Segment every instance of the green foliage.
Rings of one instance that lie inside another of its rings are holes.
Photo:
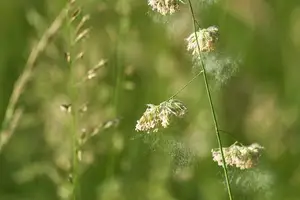
[[[81,16],[90,15],[85,26],[90,27],[89,36],[77,45],[73,57],[78,60],[72,73],[76,78],[76,83],[69,83],[70,75],[66,57],[68,40],[64,19],[61,27],[48,38],[45,48],[39,53],[28,80],[16,103],[12,119],[4,123],[5,114],[16,82],[26,68],[30,54],[64,7],[64,2],[57,0],[37,0],[33,1],[0,1],[0,8],[0,139],[0,200],[67,199],[72,186],[70,179],[72,168],[72,142],[70,136],[70,114],[66,108],[63,112],[62,107],[73,104],[69,89],[76,88],[77,95],[77,106],[79,150],[75,152],[79,159],[78,178],[81,199],[134,200],[145,199],[158,200],[214,199],[227,199],[222,170],[212,159],[210,150],[217,147],[210,111],[201,75],[176,96],[188,109],[186,116],[163,130],[153,133],[135,132],[135,126],[148,104],[158,105],[169,98],[194,77],[193,66],[199,71],[199,63],[187,52],[185,39],[194,31],[187,1],[179,4],[179,9],[171,15],[161,16],[148,6],[147,1],[133,0],[100,1],[94,0],[75,2],[81,5]],[[229,175],[234,199],[281,199],[297,200],[300,195],[299,157],[300,153],[299,121],[300,101],[299,87],[300,39],[300,4],[298,0],[284,1],[252,1],[246,4],[235,1],[194,1],[195,11],[201,25],[217,25],[219,29],[220,52],[206,58],[210,86],[220,85],[219,90],[212,90],[212,96],[216,109],[220,128],[230,134],[221,133],[223,144],[228,147],[236,140],[246,145],[257,142],[266,148],[257,169],[243,171],[229,168]],[[84,53],[83,58],[75,56]]]

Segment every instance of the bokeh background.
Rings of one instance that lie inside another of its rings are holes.
[[[100,131],[82,147],[82,159],[80,165],[80,199],[123,200],[201,200],[227,199],[222,169],[212,161],[211,150],[217,146],[210,110],[202,77],[199,77],[177,96],[189,109],[188,115],[166,130],[153,134],[138,133],[134,131],[136,122],[141,116],[149,103],[158,104],[174,94],[194,76],[197,68],[186,48],[185,39],[194,31],[187,3],[180,6],[180,11],[171,16],[162,16],[152,11],[145,0],[78,0],[83,13],[91,15],[86,25],[91,28],[89,37],[76,48],[85,53],[83,60],[74,65],[78,82],[100,60],[107,60],[107,64],[98,71],[94,79],[80,83],[77,91],[79,95],[78,104],[87,104],[87,110],[79,115],[78,132],[90,132],[101,125]],[[265,150],[258,166],[250,170],[229,169],[235,199],[262,199],[295,200],[300,198],[300,125],[299,121],[300,101],[299,82],[300,65],[300,0],[285,1],[243,0],[209,1],[195,0],[193,2],[199,24],[203,27],[218,25],[220,32],[220,46],[218,50],[222,56],[207,66],[215,72],[209,74],[209,80],[220,126],[224,145],[228,146],[238,141],[246,145],[256,142],[264,146]],[[68,179],[70,168],[71,145],[70,128],[70,115],[60,109],[61,105],[70,103],[70,71],[65,61],[66,43],[65,24],[54,35],[40,55],[31,73],[31,77],[17,103],[17,108],[22,110],[22,114],[12,135],[0,149],[0,200],[44,200],[67,199],[70,186]],[[64,7],[65,2],[58,0],[3,1],[0,4],[0,120],[2,122],[15,82],[23,72],[28,56],[45,31]]]

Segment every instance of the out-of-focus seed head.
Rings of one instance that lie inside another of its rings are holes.
[[[245,146],[239,145],[236,143],[231,146],[222,148],[224,154],[225,160],[227,165],[242,169],[247,169],[255,167],[257,165],[263,149],[265,148],[256,143],[252,144],[249,146]],[[212,152],[213,160],[218,163],[219,166],[223,166],[223,162],[221,154],[219,147],[218,149],[213,149]]]
[[[88,15],[86,15],[82,17],[81,20],[76,27],[76,33],[79,33],[82,28],[90,18],[90,16]]]
[[[88,37],[88,35],[90,31],[90,29],[88,28],[79,33],[75,39],[75,43],[76,43],[87,37]]]
[[[179,10],[179,1],[177,0],[148,0],[148,5],[151,6],[152,10],[156,11],[163,15],[172,14]]]
[[[191,51],[193,56],[197,56],[202,52],[211,52],[215,50],[216,46],[219,36],[219,32],[217,27],[215,26],[211,26],[205,29],[201,29],[195,33],[192,33],[186,40],[188,44],[187,45],[187,50],[190,51]],[[197,45],[197,41],[198,39],[198,43]],[[198,49],[198,45],[199,43],[199,47]],[[200,53],[199,51],[200,49]]]
[[[60,105],[60,110],[63,112],[71,113],[72,107],[72,105],[70,104],[64,104]]]
[[[135,129],[137,131],[144,131],[149,133],[152,132],[157,132],[159,129],[168,127],[174,117],[182,117],[186,114],[187,110],[187,109],[183,104],[183,103],[179,101],[174,99],[170,99],[170,100],[162,102],[161,104],[157,105],[149,104],[147,105],[148,107],[141,118],[138,120]]]
[[[107,62],[107,60],[103,60],[103,59],[101,60],[91,69],[87,72],[87,77],[85,78],[89,80],[94,78],[96,77],[98,72],[101,67],[105,66],[105,65]]]

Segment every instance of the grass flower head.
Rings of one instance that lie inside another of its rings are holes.
[[[187,110],[187,109],[183,104],[183,103],[179,101],[174,99],[170,99],[170,100],[160,103],[159,105],[147,104],[148,108],[146,110],[143,114],[143,115],[137,122],[135,129],[137,131],[156,132],[160,129],[163,128],[167,128],[170,124],[173,118],[176,117],[182,117],[186,114]]]
[[[258,164],[258,160],[261,155],[262,151],[265,148],[260,145],[256,143],[252,144],[248,146],[239,145],[236,143],[232,145],[232,146],[223,148],[223,151],[225,159],[227,165],[233,166],[237,168],[243,169],[247,169],[255,167]],[[217,149],[213,149],[212,152],[213,160],[218,163],[219,166],[222,166],[223,164],[221,153],[219,148]]]
[[[202,52],[210,52],[215,50],[218,39],[219,32],[217,27],[215,26],[211,26],[205,29],[201,29],[195,33],[192,33],[187,39],[186,37],[187,45],[187,50],[192,52],[193,57],[194,56],[198,56],[201,51]],[[198,45],[199,43],[199,48],[198,50]],[[198,39],[198,44],[197,45],[197,41]],[[200,48],[200,52],[199,51]]]
[[[179,4],[178,0],[148,0],[148,5],[151,6],[152,10],[156,11],[163,15],[172,14],[179,10]]]

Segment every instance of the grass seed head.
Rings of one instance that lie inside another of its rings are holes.
[[[173,118],[178,117],[182,117],[186,114],[187,110],[183,103],[179,101],[174,99],[169,99],[171,100],[165,101],[163,102],[158,105],[149,104],[147,105],[148,107],[141,118],[138,120],[135,129],[137,131],[144,131],[149,133],[152,132],[157,132],[159,129],[166,128],[169,126]]]
[[[178,0],[148,0],[148,5],[151,6],[152,10],[156,11],[163,15],[173,14],[174,13],[178,10],[179,10],[179,4]]]
[[[186,37],[187,45],[187,50],[192,52],[193,57],[194,56],[198,56],[201,52],[211,52],[215,50],[216,46],[219,36],[219,32],[217,27],[215,26],[211,26],[205,29],[201,29],[195,33],[192,33],[187,39]],[[197,41],[198,39],[198,43],[197,45]],[[198,49],[198,45],[199,43],[199,47]]]
[[[227,165],[235,167],[241,169],[247,169],[255,167],[257,165],[263,149],[265,148],[256,143],[252,144],[248,146],[239,145],[236,143],[231,146],[222,148],[223,150],[224,155],[225,159]],[[218,148],[212,150],[213,161],[217,162],[219,166],[223,166],[223,162],[220,149]]]

